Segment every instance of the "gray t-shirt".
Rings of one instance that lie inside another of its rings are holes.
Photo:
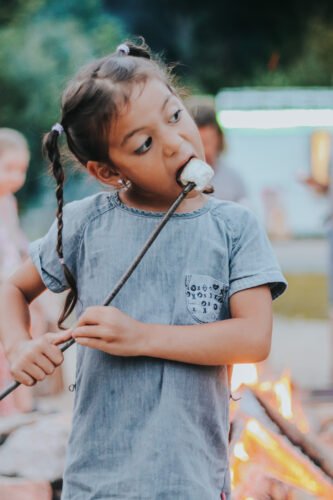
[[[239,202],[244,202],[247,200],[248,196],[247,190],[244,182],[240,174],[233,168],[225,164],[225,162],[222,156],[220,156],[214,168],[215,172],[212,182],[214,189],[214,196],[217,198],[228,201]]]
[[[63,500],[107,499],[140,500],[218,500],[222,492],[229,498],[230,488],[228,465],[228,418],[229,392],[226,366],[202,366],[146,357],[118,357],[77,345],[77,372],[73,424],[68,447],[63,492]],[[180,325],[206,323],[229,318],[229,297],[237,291],[268,283],[275,298],[285,289],[285,282],[265,234],[250,211],[233,203],[220,201],[210,197],[203,207],[193,212],[174,214],[112,304],[141,322]],[[102,193],[67,205],[64,214],[64,257],[77,281],[79,296],[77,316],[88,306],[101,304],[142,247],[144,243],[161,218],[162,214],[134,209],[122,204],[117,193]],[[30,254],[46,286],[56,293],[67,288],[56,250],[56,227],[55,223],[46,236],[30,245]]]

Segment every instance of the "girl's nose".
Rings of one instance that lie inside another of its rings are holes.
[[[182,137],[176,132],[171,132],[169,131],[165,134],[164,139],[163,150],[165,155],[169,157],[174,155],[178,153],[183,141]]]

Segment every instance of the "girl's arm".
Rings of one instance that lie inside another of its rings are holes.
[[[203,365],[216,365],[263,361],[268,355],[270,350],[272,327],[272,301],[270,289],[265,285],[237,292],[230,298],[231,319],[209,323],[185,326],[157,324],[147,324],[134,320],[114,307],[89,307],[79,320],[79,326],[73,331],[73,335],[80,344],[105,351],[111,354],[123,356],[136,356],[141,355]]]
[[[63,360],[63,355],[57,345],[72,337],[69,332],[53,334],[49,333],[32,340],[30,333],[30,321],[29,304],[46,289],[37,270],[29,258],[16,272],[11,278],[0,287],[0,336],[10,367],[11,374],[15,380],[27,385],[31,385],[37,380],[42,380],[47,374],[51,374],[54,370]]]
[[[269,286],[260,286],[235,293],[230,300],[231,319],[205,324],[169,327],[165,325],[152,325],[149,344],[150,356],[203,365],[215,365],[260,362],[267,358],[271,345],[272,323],[272,300]]]

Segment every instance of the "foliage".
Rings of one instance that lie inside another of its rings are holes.
[[[32,150],[32,160],[28,181],[20,196],[23,202],[31,201],[45,184],[40,148],[42,134],[58,119],[60,94],[66,82],[78,67],[93,57],[106,54],[130,33],[144,36],[154,51],[162,52],[168,62],[180,61],[177,71],[187,85],[197,92],[213,94],[223,87],[238,85],[331,85],[333,72],[333,3],[326,0],[284,0],[265,2],[261,0],[230,2],[226,0],[159,0],[52,0],[13,0],[0,3],[0,125],[17,128],[26,135]]]
[[[333,23],[328,23],[317,18],[310,20],[306,33],[302,50],[288,66],[283,69],[278,68],[274,71],[265,71],[259,70],[255,76],[252,83],[256,85],[283,86],[331,86],[333,82]]]
[[[326,57],[332,59],[332,46],[326,47],[322,42],[321,33],[313,27],[312,20],[318,19],[327,24],[326,34],[328,34],[329,23],[333,24],[333,3],[326,0],[275,0],[268,2],[260,0],[240,0],[236,2],[211,0],[176,0],[140,0],[106,0],[105,5],[109,7],[110,11],[122,16],[126,20],[129,31],[143,35],[154,50],[164,50],[168,60],[182,61],[179,71],[192,86],[204,93],[215,93],[223,87],[249,85],[255,83],[257,77],[268,82],[276,77],[276,81],[285,83],[290,79],[306,82],[308,75],[298,76],[297,72],[302,73],[303,61],[311,45],[315,44],[322,53],[327,49]],[[320,85],[328,80],[326,76],[313,72],[310,79]],[[299,62],[291,77],[291,70],[295,62]],[[321,65],[320,70],[326,70]]]
[[[67,81],[80,66],[94,57],[110,52],[123,37],[121,23],[110,16],[105,16],[97,2],[90,0],[81,1],[79,10],[77,2],[58,1],[50,6],[49,2],[36,1],[24,3],[18,10],[11,21],[0,27],[0,107],[1,125],[19,129],[27,138],[32,150],[32,159],[27,182],[20,194],[21,202],[26,202],[37,194],[45,183],[45,168],[42,164],[41,151],[41,139],[44,132],[49,130],[52,124],[58,120],[60,95]],[[0,19],[4,18],[0,9]]]

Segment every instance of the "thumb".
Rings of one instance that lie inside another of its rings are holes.
[[[62,332],[52,334],[53,336],[52,340],[52,344],[57,345],[61,344],[71,339],[73,330],[71,329],[69,329]]]

